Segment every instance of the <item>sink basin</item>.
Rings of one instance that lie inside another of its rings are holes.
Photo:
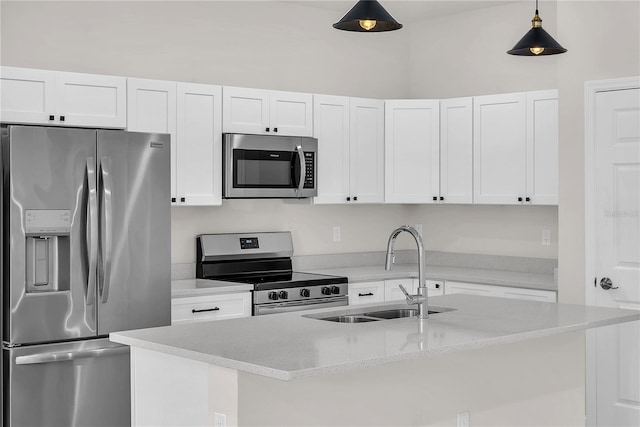
[[[329,316],[323,315],[306,315],[306,317],[327,321],[342,323],[363,323],[384,320],[406,318],[417,316],[417,309],[409,308],[401,308],[397,306],[387,306],[385,307],[371,307],[367,309],[352,310],[347,312],[343,312]],[[429,314],[436,314],[454,310],[454,309],[443,307],[432,307],[429,307]]]
[[[380,320],[380,319],[364,317],[363,316],[347,315],[340,316],[335,316],[320,318],[320,320],[330,321],[334,322],[343,323],[362,323],[376,321]]]

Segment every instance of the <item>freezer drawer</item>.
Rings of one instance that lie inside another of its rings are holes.
[[[110,342],[107,338],[71,343],[30,346],[25,348],[3,349],[4,398],[3,425],[14,427],[122,427],[130,426],[130,378],[129,347]]]

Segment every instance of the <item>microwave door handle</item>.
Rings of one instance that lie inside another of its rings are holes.
[[[299,185],[296,191],[297,196],[299,197],[301,196],[305,181],[306,169],[305,161],[304,156],[304,152],[301,145],[297,145],[296,148],[298,155],[300,167]]]

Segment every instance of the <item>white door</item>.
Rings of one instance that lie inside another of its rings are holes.
[[[371,99],[350,98],[350,157],[351,161],[350,172],[351,200],[358,203],[382,203],[384,199],[384,101]]]
[[[42,70],[8,67],[0,67],[0,122],[32,124],[55,124],[59,118],[55,115],[55,72]]]
[[[474,97],[474,137],[474,202],[481,204],[518,204],[523,202],[525,197],[526,137],[526,112],[525,107],[526,95],[522,93],[505,94]]]
[[[178,204],[185,205],[220,205],[222,201],[222,138],[221,126],[222,102],[222,88],[218,86],[186,83],[177,83],[177,138],[178,142],[176,163]]]
[[[536,205],[558,205],[558,90],[548,90],[546,91],[527,92],[527,172],[526,183],[527,187],[525,201]]]
[[[592,90],[587,99],[587,113],[592,114],[592,119],[587,118],[587,125],[591,124],[592,140],[588,140],[587,167],[587,196],[592,235],[587,235],[588,247],[587,265],[593,265],[592,276],[587,279],[587,302],[600,306],[640,310],[640,91],[639,87],[640,80],[635,80],[635,89],[617,90]],[[596,329],[590,336],[587,357],[589,371],[595,371],[595,384],[587,382],[589,423],[601,426],[640,426],[640,321]],[[607,277],[611,282],[610,289],[603,289],[608,286]]]
[[[271,91],[270,94],[270,109],[269,107],[270,126],[273,133],[279,135],[299,136],[310,137],[313,132],[313,96],[310,94],[293,92]]]
[[[442,203],[470,204],[473,202],[473,108],[472,97],[440,100],[440,195]]]
[[[173,205],[177,202],[176,171],[177,146],[176,119],[176,82],[170,81],[140,79],[128,78],[127,83],[127,129],[131,131],[165,133],[171,134],[171,200]]]
[[[439,175],[440,171],[439,160],[439,100],[387,100],[385,106],[385,203],[437,203],[439,195]]]
[[[78,73],[56,72],[57,118],[63,125],[108,128],[126,128],[127,115],[126,110],[126,77],[94,75]]]
[[[272,134],[269,122],[269,91],[267,90],[236,87],[224,87],[223,94],[224,98],[223,103],[223,132],[228,133],[263,134]]]
[[[318,139],[318,163],[317,179],[318,195],[314,199],[315,204],[345,204],[349,195],[349,170],[350,166],[349,147],[349,97],[322,95],[314,95],[314,137]]]

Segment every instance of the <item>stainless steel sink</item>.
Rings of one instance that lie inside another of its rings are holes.
[[[400,308],[392,306],[384,307],[371,307],[367,309],[351,310],[345,313],[344,311],[327,316],[326,314],[307,315],[303,316],[315,319],[343,323],[363,323],[384,320],[404,318],[417,316],[417,310],[409,308]],[[429,307],[429,314],[436,314],[455,310],[455,309],[443,307]]]

